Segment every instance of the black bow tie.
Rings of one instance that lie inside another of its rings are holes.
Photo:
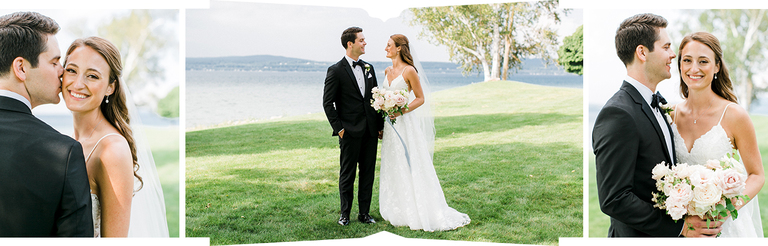
[[[651,104],[652,108],[659,108],[659,104],[667,104],[667,102],[663,96],[658,92],[654,94],[653,93]]]
[[[357,60],[359,61],[353,61],[352,67],[354,68],[356,66],[361,66],[361,68],[364,67],[364,62],[361,60]]]

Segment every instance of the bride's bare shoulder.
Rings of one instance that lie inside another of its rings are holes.
[[[103,139],[100,145],[102,145],[99,154],[99,158],[101,161],[103,166],[108,169],[112,167],[119,166],[124,166],[126,162],[130,167],[134,166],[132,165],[133,159],[131,152],[130,147],[125,137],[119,134],[114,134],[116,135],[111,135]]]

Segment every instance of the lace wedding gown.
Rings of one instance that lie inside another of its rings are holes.
[[[704,164],[708,160],[715,159],[719,160],[727,153],[733,149],[731,142],[720,123],[730,103],[723,112],[719,122],[707,132],[694,141],[691,151],[687,152],[687,147],[684,140],[678,130],[676,124],[672,124],[674,136],[674,143],[676,151],[677,163],[686,163],[690,165],[699,164]],[[763,233],[757,195],[738,211],[738,217],[735,221],[731,216],[724,222],[721,237],[763,237]],[[747,175],[743,163],[739,162],[740,166],[735,168],[743,174]]]
[[[394,125],[407,146],[410,157],[410,168],[406,158],[403,145],[392,127],[386,122],[383,132],[380,175],[380,192],[379,196],[380,212],[383,218],[395,226],[409,226],[412,230],[437,231],[452,230],[470,223],[470,218],[447,205],[446,201],[432,162],[432,156],[425,138],[418,121],[413,118],[413,112],[398,117]],[[401,74],[388,84],[382,85],[385,90],[407,90],[407,85]],[[412,96],[407,101],[413,100]]]

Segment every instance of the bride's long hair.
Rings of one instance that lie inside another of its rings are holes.
[[[90,47],[100,54],[106,61],[110,68],[109,75],[109,83],[114,85],[114,93],[105,97],[110,101],[102,100],[100,106],[100,110],[111,125],[116,128],[121,135],[125,138],[128,143],[131,152],[133,163],[133,169],[134,175],[141,184],[135,191],[140,190],[143,186],[143,182],[142,177],[137,174],[139,167],[136,146],[130,125],[130,119],[126,102],[126,98],[121,77],[122,70],[122,66],[120,54],[116,46],[107,40],[99,37],[92,36],[92,37],[78,39],[73,42],[66,52],[65,63],[69,56],[76,48],[84,46]]]
[[[400,47],[401,49],[399,53],[399,55],[402,61],[411,66],[418,72],[415,65],[414,64],[414,60],[411,54],[410,50],[409,41],[407,37],[401,34],[394,34],[389,37],[393,40],[393,41],[396,47]]]
[[[692,41],[697,41],[709,47],[715,53],[715,63],[719,65],[721,69],[716,73],[716,77],[711,83],[711,88],[715,94],[727,100],[737,103],[737,98],[733,91],[733,86],[729,76],[729,73],[725,63],[723,62],[722,49],[719,40],[712,34],[705,32],[695,32],[684,37],[679,46],[678,57],[682,57],[682,51],[685,46]],[[687,86],[684,82],[682,76],[681,66],[682,59],[678,59],[678,71],[680,75],[680,91],[683,98],[688,98],[689,91]]]

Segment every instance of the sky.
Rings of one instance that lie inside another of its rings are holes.
[[[387,18],[393,14],[375,13],[373,18],[367,9],[355,8],[240,2],[230,2],[212,1],[210,9],[200,10],[193,9],[187,10],[186,57],[207,57],[261,55],[275,55],[321,61],[336,61],[344,55],[344,49],[340,42],[340,33],[349,26],[358,26],[362,28],[367,41],[366,52],[361,58],[370,61],[389,61],[385,56],[384,48],[390,35],[398,33],[407,35],[422,61],[436,61],[449,62],[449,56],[447,48],[430,44],[427,40],[419,37],[420,27],[412,27],[408,24],[409,14],[404,8],[398,17]],[[564,36],[571,35],[582,22],[582,9],[575,9],[556,27],[561,41]]]

